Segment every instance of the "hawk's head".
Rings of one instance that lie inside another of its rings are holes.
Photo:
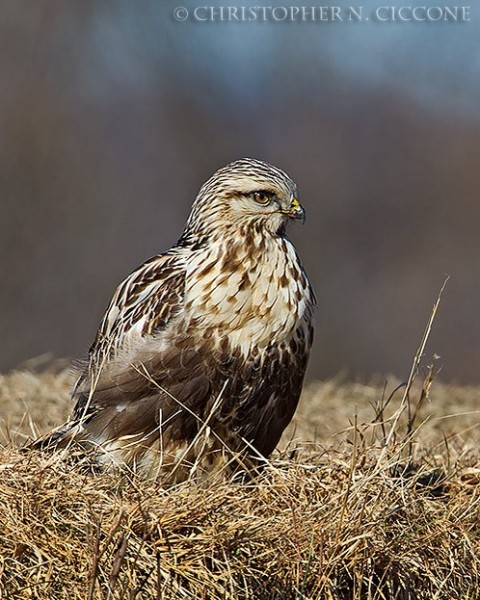
[[[194,203],[187,225],[186,232],[197,234],[211,234],[223,230],[234,231],[251,227],[257,229],[269,231],[274,234],[282,232],[289,219],[305,219],[305,211],[296,198],[296,185],[282,170],[259,160],[245,158],[231,163],[217,171],[202,187]]]

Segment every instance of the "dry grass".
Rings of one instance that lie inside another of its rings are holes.
[[[245,598],[260,599],[479,598],[480,555],[478,442],[480,437],[477,389],[448,386],[436,382],[428,395],[429,383],[412,388],[399,414],[404,389],[398,390],[384,407],[395,382],[364,384],[334,380],[308,386],[295,420],[284,437],[281,448],[263,474],[248,484],[219,480],[202,487],[190,481],[169,489],[116,474],[87,475],[63,454],[22,453],[14,448],[28,436],[58,424],[69,411],[68,389],[72,378],[63,367],[37,373],[30,371],[13,372],[0,378],[0,399],[3,447],[0,452],[0,587],[2,598],[89,599],[126,598]],[[423,403],[414,422],[413,418],[418,400]]]

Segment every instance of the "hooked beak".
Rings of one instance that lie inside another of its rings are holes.
[[[306,214],[305,210],[303,207],[295,197],[293,197],[291,202],[290,209],[281,212],[287,215],[291,218],[297,220],[301,220],[305,224]]]

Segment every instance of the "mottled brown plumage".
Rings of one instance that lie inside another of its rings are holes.
[[[111,301],[73,393],[76,404],[71,421],[37,443],[37,447],[65,446],[73,440],[90,449],[98,462],[126,466],[156,475],[167,473],[178,480],[194,473],[203,474],[228,464],[245,466],[271,454],[295,411],[300,394],[313,334],[314,294],[295,250],[285,232],[287,221],[304,217],[303,208],[297,203],[295,184],[282,170],[253,159],[241,159],[217,171],[200,189],[181,238],[168,252],[151,258],[121,283]]]

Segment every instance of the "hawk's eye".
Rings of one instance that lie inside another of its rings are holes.
[[[271,200],[273,196],[273,192],[266,191],[260,190],[262,191],[257,191],[253,193],[253,197],[255,201],[259,204],[264,205],[268,204]]]

